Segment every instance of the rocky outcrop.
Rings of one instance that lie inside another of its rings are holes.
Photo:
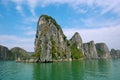
[[[84,54],[85,58],[90,59],[97,59],[98,57],[98,56],[95,45],[94,41],[89,41],[91,42],[85,43],[83,45]]]
[[[104,43],[99,43],[95,44],[94,41],[91,41],[87,43],[82,44],[82,39],[78,32],[76,32],[70,40],[67,40],[65,35],[64,35],[62,30],[60,26],[57,23],[52,17],[45,15],[41,15],[39,19],[37,24],[37,28],[35,40],[35,56],[37,56],[40,61],[43,62],[61,61],[67,61],[71,60],[72,57],[73,61],[75,59],[79,59],[83,58],[90,59],[105,58],[109,58],[110,56],[109,50],[106,44]]]
[[[0,60],[15,60],[19,58],[20,59],[26,59],[31,56],[27,53],[28,52],[23,49],[18,47],[15,47],[10,50],[6,47],[1,45],[0,46]]]
[[[35,41],[35,53],[42,63],[43,62],[51,62],[55,60],[61,60],[65,59],[67,60],[71,60],[71,53],[69,47],[67,46],[67,42],[68,42],[65,35],[64,35],[62,30],[55,20],[51,17],[46,15],[41,15],[43,16],[40,16],[37,26],[37,29]]]
[[[111,49],[110,53],[112,58],[120,58],[120,50]]]
[[[0,45],[0,59],[3,60],[8,60],[10,55],[9,49],[7,47]]]
[[[106,44],[104,43],[98,43],[95,45],[97,50],[98,56],[100,58],[110,58],[110,53],[108,48]]]
[[[23,49],[19,47],[15,47],[10,50],[11,53],[10,58],[11,60],[15,60],[19,58],[20,59],[25,59],[29,58],[30,54],[29,56],[28,52]]]
[[[79,59],[83,57],[84,56],[83,47],[82,39],[78,32],[77,31],[69,41],[70,45],[71,55],[72,59]]]

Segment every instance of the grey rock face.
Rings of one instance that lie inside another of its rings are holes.
[[[69,41],[70,42],[71,52],[72,56],[71,54],[72,59],[78,59],[82,57],[83,57],[84,53],[83,50],[83,46],[82,39],[78,32],[76,32]]]
[[[110,53],[112,58],[120,58],[120,50],[111,49]]]
[[[85,43],[83,44],[84,56],[88,59],[94,59],[98,58],[98,56],[95,45],[94,41],[89,41],[91,42]]]
[[[7,47],[0,45],[0,59],[4,60],[8,60],[9,58],[10,52],[9,54],[9,49]]]
[[[78,32],[76,32],[70,40],[70,45],[72,45],[76,43],[77,44],[77,48],[82,50],[83,45],[81,36],[80,36]]]
[[[60,27],[55,20],[51,17],[46,15],[42,15],[39,19],[37,26],[37,31],[35,41],[35,54],[39,56],[37,57],[40,57],[41,62],[50,62],[57,59],[57,60],[62,59],[68,59],[68,61],[71,57],[70,49],[67,46],[67,41],[66,37],[63,33],[63,32]]]
[[[109,58],[110,57],[110,53],[108,48],[106,44],[104,43],[96,43],[96,47],[98,55],[100,58]]]
[[[28,52],[23,49],[19,47],[15,47],[10,50],[11,53],[10,58],[11,60],[15,60],[19,58],[20,59],[25,59],[29,57],[29,54],[27,53]]]

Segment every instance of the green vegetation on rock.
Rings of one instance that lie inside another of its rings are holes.
[[[10,55],[11,53],[10,59],[14,60],[19,58],[24,60],[25,59],[29,58],[29,56],[28,52],[23,49],[18,47],[15,47],[10,50]]]
[[[32,56],[37,56],[35,57],[40,58],[41,50],[41,45],[40,47],[41,42],[39,40],[37,46],[39,46],[36,50],[34,55]]]
[[[39,58],[40,58],[41,49],[39,49],[35,54],[36,57]]]
[[[103,53],[104,55],[104,51],[100,50],[102,49],[97,49],[97,53],[102,55]]]
[[[65,52],[63,51],[57,46],[55,41],[54,40],[53,36],[51,36],[50,39],[52,46],[51,52],[52,54],[52,58],[55,59],[62,58],[66,58]]]
[[[83,55],[82,50],[81,50],[77,48],[77,44],[74,43],[71,47],[71,55],[72,59],[79,59],[83,57]]]
[[[50,39],[52,45],[51,54],[52,52],[52,57],[53,59],[57,59],[57,51],[56,47],[57,47],[55,42],[53,38],[53,36],[51,36]]]
[[[64,35],[64,39],[65,41],[67,37]]]
[[[49,22],[50,19],[52,23],[56,26],[58,30],[60,29],[60,25],[58,25],[55,19],[50,16],[46,15],[42,15],[41,17],[45,17],[45,19]]]

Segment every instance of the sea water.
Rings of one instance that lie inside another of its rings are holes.
[[[100,59],[98,60],[85,60],[77,61],[67,62],[49,63],[17,63],[13,61],[0,61],[0,80],[120,80],[120,59]]]

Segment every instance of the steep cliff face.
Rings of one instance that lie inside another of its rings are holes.
[[[62,30],[60,26],[57,23],[52,17],[45,15],[41,15],[39,19],[37,24],[37,28],[35,42],[35,54],[41,62],[51,62],[57,60],[57,61],[68,60],[68,61],[72,59],[78,59],[85,58],[90,59],[105,58],[109,58],[110,56],[109,51],[107,45],[103,43],[99,43],[95,44],[94,41],[91,41],[87,43],[82,44],[82,39],[80,35],[76,32],[73,36],[69,41],[67,40],[65,35],[64,35]]]
[[[110,53],[112,58],[120,58],[120,50],[111,49]]]
[[[98,56],[95,45],[94,41],[89,41],[91,42],[85,43],[83,44],[84,56],[88,59],[97,59],[98,57]]]
[[[9,58],[10,53],[8,48],[4,46],[0,45],[0,59],[4,60],[8,60]]]
[[[98,43],[94,46],[96,46],[97,52],[99,57],[102,58],[109,58],[110,57],[110,53],[108,48],[106,44],[104,43]]]
[[[83,57],[84,56],[83,47],[82,39],[78,32],[76,32],[70,40],[69,39],[70,45],[71,55],[72,59],[79,59]]]
[[[11,49],[10,52],[11,53],[10,58],[11,60],[15,60],[19,58],[21,59],[25,59],[29,57],[29,54],[27,53],[28,52],[23,49],[19,47],[15,47]]]
[[[37,29],[35,41],[35,53],[38,58],[40,58],[41,62],[50,62],[54,60],[60,60],[65,59],[69,60],[71,59],[71,55],[69,47],[67,46],[67,42],[68,42],[65,35],[64,35],[62,30],[55,20],[51,17],[46,15],[41,15],[43,16],[40,16],[37,26]]]

